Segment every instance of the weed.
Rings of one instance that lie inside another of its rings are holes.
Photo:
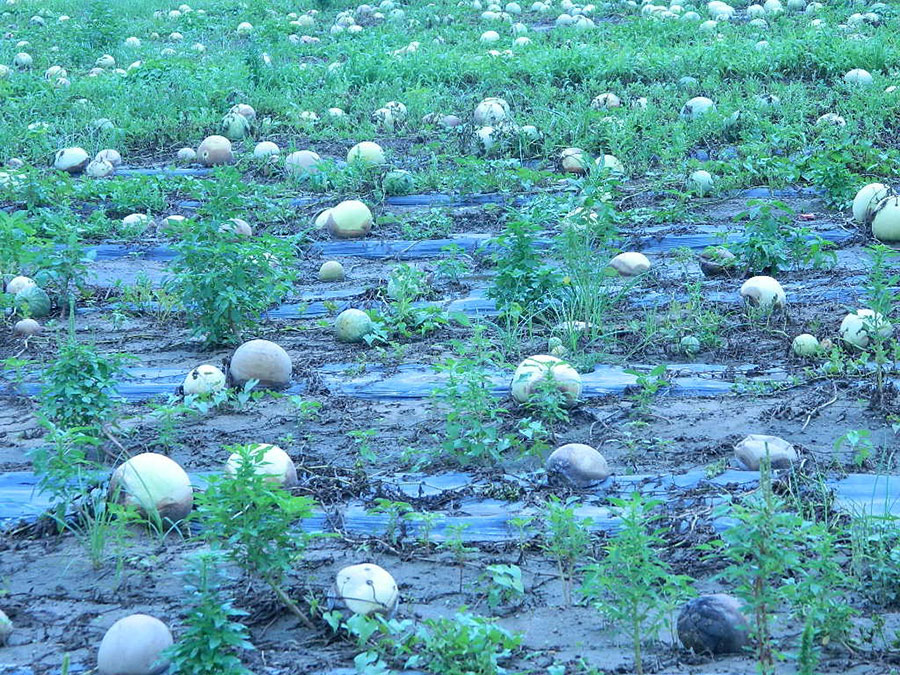
[[[61,428],[84,427],[98,431],[113,420],[118,402],[115,396],[116,378],[122,374],[124,362],[134,357],[122,354],[102,355],[95,346],[78,342],[74,333],[74,326],[70,325],[69,335],[60,345],[55,360],[43,371],[40,413],[48,421]]]
[[[502,313],[507,313],[514,303],[524,307],[540,308],[548,306],[561,289],[562,275],[553,267],[543,262],[538,253],[539,249],[537,236],[541,229],[539,225],[524,219],[513,217],[506,225],[504,231],[492,243],[498,248],[491,256],[496,268],[488,294],[496,303]]]
[[[226,451],[238,454],[240,459],[235,473],[210,477],[207,490],[198,495],[195,517],[203,527],[203,537],[213,546],[224,551],[225,557],[239,566],[247,573],[257,577],[270,587],[280,601],[306,624],[311,622],[284,590],[283,586],[285,577],[303,554],[309,537],[298,524],[299,519],[311,516],[314,502],[311,498],[294,496],[257,471],[264,460],[265,446],[226,446]]]
[[[666,377],[667,369],[665,364],[659,364],[648,372],[644,372],[625,368],[624,373],[636,376],[636,383],[630,389],[628,397],[634,404],[636,415],[646,415],[650,414],[651,405],[656,394],[669,385]]]
[[[670,622],[672,613],[690,594],[690,578],[682,575],[673,575],[668,564],[661,559],[658,550],[664,547],[663,530],[654,526],[661,516],[652,511],[662,502],[646,500],[636,491],[629,499],[610,499],[621,521],[621,528],[604,544],[605,556],[597,563],[584,568],[585,578],[581,591],[604,617],[625,629],[631,638],[635,670],[639,675],[643,673],[642,647],[645,635],[654,635]]]
[[[836,254],[829,249],[834,246],[806,228],[793,225],[794,211],[782,201],[753,199],[748,202],[748,209],[735,216],[736,221],[746,221],[743,237],[739,242],[730,246],[749,272],[754,275],[765,274],[775,276],[779,271],[789,268],[797,269],[803,266],[822,267],[836,262]]]
[[[571,497],[562,503],[555,495],[545,503],[543,513],[545,528],[541,549],[556,561],[559,578],[563,585],[564,603],[569,606],[572,602],[572,587],[577,566],[591,553],[592,548],[589,528],[592,522],[590,518],[578,518],[575,514],[578,504],[577,498]]]
[[[513,433],[503,433],[503,418],[509,412],[498,404],[498,400],[492,393],[493,381],[487,369],[495,363],[495,355],[490,349],[489,343],[484,337],[482,328],[476,327],[472,338],[466,342],[453,343],[458,356],[448,358],[434,367],[435,371],[446,376],[445,381],[434,390],[433,397],[446,408],[441,447],[449,457],[462,466],[487,463],[499,463],[505,452],[521,445],[519,440]]]
[[[237,237],[221,232],[213,223],[201,222],[182,229],[174,246],[179,256],[171,264],[173,275],[167,289],[177,297],[190,317],[194,333],[203,337],[208,345],[238,343],[256,325],[262,312],[285,296],[295,275],[292,262],[294,255],[290,245],[283,240],[269,236]]]
[[[891,345],[896,346],[890,330],[885,331],[881,321],[887,321],[892,314],[898,296],[894,290],[900,283],[900,275],[889,274],[887,267],[888,259],[896,256],[897,252],[880,243],[869,248],[871,263],[866,280],[865,293],[869,308],[875,313],[872,318],[866,319],[864,329],[868,338],[868,349],[872,354],[875,366],[876,385],[872,403],[876,408],[885,404],[884,395],[885,367],[892,359],[895,349]]]
[[[190,607],[183,618],[184,629],[177,642],[165,653],[173,670],[181,675],[206,675],[210,673],[226,673],[230,675],[248,675],[252,672],[241,663],[239,652],[255,649],[249,640],[248,630],[238,619],[248,614],[244,611],[236,609],[221,588],[223,580],[218,570],[220,556],[217,552],[207,551],[194,554],[188,558],[186,569],[181,573]]]
[[[495,610],[502,605],[520,602],[524,597],[524,588],[521,570],[518,565],[501,564],[487,565],[480,581],[487,586],[487,602],[490,609]]]

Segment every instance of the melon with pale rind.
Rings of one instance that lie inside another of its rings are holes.
[[[296,486],[298,482],[296,467],[287,453],[279,447],[271,444],[259,444],[253,447],[254,453],[264,450],[261,460],[256,466],[255,474],[266,476],[266,480],[289,488]],[[226,462],[225,471],[231,475],[236,474],[241,464],[242,459],[240,453],[233,453]]]
[[[109,496],[129,506],[136,507],[146,514],[158,513],[160,518],[176,522],[188,516],[193,506],[193,493],[188,476],[179,464],[168,457],[155,453],[142,453],[131,458],[117,468],[111,478],[109,486]]]
[[[335,320],[335,335],[339,341],[353,343],[362,342],[365,336],[372,332],[374,326],[370,317],[363,311],[358,309],[350,308],[341,312]]]
[[[536,355],[524,359],[515,370],[511,384],[511,394],[518,403],[526,403],[537,390],[541,382],[552,379],[554,385],[565,397],[565,404],[570,406],[575,404],[581,395],[582,387],[581,376],[568,364],[556,357],[549,355]]]
[[[392,575],[379,566],[372,563],[363,563],[343,568],[337,573],[332,593],[333,603],[346,608],[355,614],[364,615],[379,613],[391,616],[399,603],[399,590]]]
[[[221,370],[215,366],[207,364],[203,364],[191,370],[186,377],[182,385],[182,389],[185,395],[204,395],[218,392],[225,388],[226,380],[225,374]]]
[[[99,675],[160,675],[168,670],[169,662],[162,654],[173,645],[173,638],[167,626],[160,620],[146,614],[133,614],[117,621],[109,628],[104,636],[98,651],[97,662]]]
[[[237,348],[230,359],[228,373],[233,383],[237,386],[242,386],[248,381],[252,379],[258,380],[260,387],[279,388],[287,386],[290,382],[292,371],[292,363],[290,357],[284,349],[275,343],[267,340],[256,339],[244,343]]]

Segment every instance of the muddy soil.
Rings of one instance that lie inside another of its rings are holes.
[[[595,365],[651,368],[660,362],[671,366],[670,382],[643,408],[630,385],[592,393],[565,422],[555,425],[549,446],[578,441],[598,448],[608,460],[615,480],[632,475],[680,476],[697,469],[712,477],[734,467],[733,445],[750,432],[789,438],[801,455],[794,472],[810,476],[845,472],[896,473],[896,437],[888,419],[899,410],[890,395],[881,409],[871,407],[871,382],[864,378],[827,378],[814,363],[789,355],[790,337],[805,331],[833,337],[847,308],[860,305],[867,259],[860,236],[812,196],[785,198],[797,212],[815,215],[807,224],[815,231],[842,233],[833,269],[788,271],[779,276],[788,293],[789,311],[766,322],[749,320],[736,295],[741,279],[704,279],[694,262],[682,263],[676,244],[653,248],[654,271],[609,318],[608,332],[619,339],[590,347],[580,366],[589,373]],[[407,210],[372,236],[388,253],[340,256],[349,280],[328,287],[315,280],[319,265],[338,250],[321,234],[314,235],[303,250],[301,279],[286,302],[305,305],[289,314],[274,309],[253,336],[278,341],[293,358],[295,385],[287,395],[266,395],[241,407],[234,405],[182,419],[166,451],[192,475],[220,470],[232,443],[277,443],[292,456],[301,478],[297,493],[314,496],[325,510],[371,507],[376,498],[405,496],[387,486],[390,477],[423,468],[429,474],[459,469],[440,447],[445,410],[429,396],[441,379],[429,369],[452,354],[447,343],[471,337],[471,327],[454,323],[425,338],[406,340],[395,350],[337,344],[329,328],[337,306],[378,306],[380,289],[417,220],[430,218],[428,210]],[[439,545],[338,529],[338,538],[315,539],[289,580],[292,598],[324,597],[336,571],[345,564],[372,560],[394,573],[403,599],[398,616],[416,620],[451,615],[464,605],[525,636],[515,667],[543,673],[555,661],[578,673],[580,661],[606,672],[633,672],[627,639],[583,604],[567,605],[555,565],[533,541],[521,547],[511,532],[504,542],[487,542],[470,533],[473,550],[460,562]],[[0,673],[57,673],[65,653],[80,668],[90,668],[103,631],[123,615],[143,611],[163,619],[178,633],[184,609],[178,576],[185,556],[201,545],[189,536],[154,537],[136,529],[94,569],[76,536],[55,536],[31,523],[6,522],[0,541],[0,606],[16,625],[9,646],[0,650]],[[183,317],[123,306],[114,283],[131,284],[142,274],[160,283],[168,260],[160,257],[103,257],[90,265],[90,298],[85,298],[75,324],[78,338],[95,342],[102,351],[133,353],[132,376],[120,383],[134,391],[110,435],[129,454],[161,450],[164,431],[153,407],[164,402],[188,371],[200,363],[220,364],[231,350],[205,350]],[[310,632],[280,608],[266,592],[237,577],[227,585],[247,619],[257,651],[246,656],[255,673],[324,673],[352,667],[354,650],[327,631]],[[31,470],[30,452],[41,445],[44,431],[35,418],[39,400],[21,393],[39,390],[40,368],[52,359],[66,323],[51,320],[44,335],[23,342],[6,329],[0,336],[0,359],[31,359],[19,378],[7,368],[0,383],[0,473]],[[417,509],[466,516],[488,505],[501,511],[538,504],[550,495],[578,496],[580,492],[549,487],[540,472],[543,457],[524,457],[495,468],[462,467],[494,488],[436,500],[411,499]],[[678,313],[686,280],[700,281],[703,304],[722,315],[721,344],[688,358],[671,339],[648,339],[648,327]],[[704,203],[680,223],[622,226],[623,241],[651,247],[664,236],[689,247],[696,236],[739,229],[731,219],[746,207],[744,198]],[[685,503],[672,504],[672,522],[691,523],[668,554],[675,571],[694,575],[701,591],[721,590],[694,545],[715,537],[709,514]],[[714,659],[689,654],[664,635],[647,647],[646,668],[655,673],[752,673],[756,667],[747,655]],[[481,303],[491,271],[483,255],[469,251],[474,271],[460,283],[439,285],[434,301],[446,304],[464,299],[472,317],[491,315]],[[481,577],[486,564],[517,563],[523,570],[526,598],[509,606],[488,608]],[[869,644],[853,652],[834,646],[819,669],[824,673],[887,673],[897,666],[879,645]],[[502,351],[509,370],[498,370],[498,399],[509,411],[508,430],[527,414],[504,395],[504,379],[522,357],[547,351],[548,327],[539,327]],[[495,207],[469,206],[450,211],[448,236],[496,235],[502,228],[502,212]],[[835,441],[848,430],[869,430],[875,452],[863,458],[847,445],[835,449]],[[875,613],[885,620],[885,636],[896,636],[900,615],[859,602],[861,626]],[[402,258],[433,273],[439,250],[420,256],[413,245]],[[694,378],[722,385],[700,396],[678,386]],[[374,430],[364,454],[350,431]],[[322,404],[312,415],[301,416],[296,402],[301,399]],[[778,636],[794,639],[800,627],[777,625]],[[502,475],[530,476],[527,487]],[[107,448],[113,457],[122,453],[111,440]],[[390,382],[402,389],[390,396]]]

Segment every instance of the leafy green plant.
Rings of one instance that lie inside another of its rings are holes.
[[[493,242],[497,249],[491,256],[496,268],[488,295],[497,302],[498,308],[503,312],[507,311],[511,305],[516,304],[526,307],[545,307],[560,292],[562,275],[558,270],[543,261],[539,255],[538,234],[542,229],[539,225],[530,221],[513,216],[506,225],[504,231]]]
[[[87,273],[87,265],[95,258],[95,253],[86,249],[83,243],[81,233],[77,226],[72,224],[62,216],[52,215],[53,235],[51,241],[45,246],[36,260],[36,268],[35,279],[42,284],[50,284],[56,289],[61,316],[65,316],[74,300],[73,287],[80,289],[84,287]]]
[[[870,309],[888,321],[893,312],[898,297],[894,289],[900,284],[900,275],[892,274],[888,271],[888,260],[896,256],[897,252],[882,244],[876,244],[869,248],[871,263],[866,279],[865,294]],[[873,325],[864,327],[869,341],[867,349],[872,355],[875,366],[876,383],[872,404],[877,407],[884,405],[884,392],[885,370],[888,363],[896,359],[897,343],[890,332],[886,335],[881,335],[882,326],[876,321],[866,321]]]
[[[285,577],[302,555],[310,536],[300,528],[298,521],[311,515],[315,501],[308,497],[293,496],[257,470],[264,461],[265,446],[226,446],[225,451],[239,454],[237,470],[232,474],[210,477],[207,490],[197,496],[194,516],[203,527],[202,536],[214,547],[223,551],[226,558],[268,585],[282,603],[306,624],[310,625],[309,619],[284,590]]]
[[[798,657],[802,673],[816,673],[821,646],[832,640],[843,640],[849,634],[853,612],[845,601],[850,589],[840,564],[836,538],[824,524],[808,521],[788,509],[786,500],[774,494],[767,457],[761,466],[759,490],[739,503],[735,501],[720,511],[738,522],[723,533],[722,539],[702,548],[720,553],[730,563],[718,576],[735,588],[735,592],[745,603],[751,618],[751,631],[756,643],[756,660],[761,673],[775,673],[775,662],[785,656],[777,647],[773,629],[776,613],[786,605],[804,625]]]
[[[166,653],[171,668],[180,675],[208,675],[212,673],[226,673],[230,675],[250,675],[251,671],[242,664],[239,654],[243,651],[254,649],[247,628],[237,620],[247,614],[244,610],[236,609],[221,588],[223,579],[218,570],[220,555],[216,552],[206,551],[193,554],[188,559],[186,568],[181,574],[190,607],[183,618],[184,630],[175,644]]]
[[[487,590],[487,604],[493,610],[504,604],[520,602],[525,594],[521,569],[518,565],[502,564],[487,565],[481,577],[482,582],[486,584]]]
[[[626,630],[631,639],[635,670],[639,675],[643,673],[643,645],[646,635],[654,635],[669,623],[674,610],[690,593],[690,577],[673,574],[669,566],[660,556],[659,552],[665,545],[661,528],[654,526],[661,516],[652,510],[662,502],[644,499],[640,493],[634,492],[629,499],[610,499],[621,521],[621,528],[604,544],[605,555],[599,562],[585,567],[585,577],[581,591],[592,605],[606,618]]]
[[[654,397],[659,391],[669,385],[666,378],[667,368],[665,364],[659,364],[648,372],[644,372],[632,369],[624,369],[625,373],[636,376],[636,383],[629,390],[628,398],[635,404],[635,412],[640,415],[648,415]]]
[[[203,336],[208,345],[239,343],[249,331],[254,328],[263,312],[286,295],[295,276],[293,265],[294,254],[289,242],[271,236],[237,237],[219,230],[213,222],[192,222],[190,226],[179,231],[179,240],[173,245],[178,255],[171,265],[173,275],[166,289],[176,296],[190,317],[194,334]]]
[[[592,553],[592,547],[589,529],[592,522],[590,518],[579,518],[574,514],[579,505],[577,498],[571,497],[562,502],[555,496],[547,500],[544,506],[543,515],[545,530],[542,538],[541,549],[555,560],[560,580],[563,585],[564,602],[568,605],[572,603],[572,588],[577,567]]]
[[[745,221],[744,233],[740,241],[729,246],[751,274],[777,275],[779,271],[790,268],[798,269],[804,266],[821,267],[836,263],[836,255],[831,249],[833,245],[812,232],[809,228],[795,226],[792,221],[796,213],[782,201],[753,199],[747,202],[748,209],[735,216],[737,222]]]
[[[60,345],[55,359],[44,369],[40,408],[41,415],[50,422],[61,428],[85,427],[98,431],[114,419],[118,401],[115,395],[116,380],[123,372],[123,364],[133,357],[123,354],[102,355],[95,346],[79,342],[74,335],[74,327],[70,326],[69,335]]]
[[[0,250],[0,278],[6,275],[20,275],[35,259],[35,252],[33,248],[37,243],[35,229],[29,222],[24,211],[16,211],[12,213],[0,210],[0,241],[4,242]]]
[[[376,498],[374,507],[368,509],[368,513],[381,514],[385,514],[387,518],[384,535],[388,542],[394,545],[398,544],[405,533],[401,527],[405,516],[414,510],[411,504],[404,502],[393,501],[385,498]]]
[[[427,619],[417,626],[406,620],[386,619],[378,615],[366,616],[356,615],[342,623],[337,617],[330,617],[333,628],[342,629],[355,640],[358,648],[367,649],[353,660],[358,672],[368,675],[388,674],[392,665],[448,675],[502,675],[508,672],[503,664],[513,656],[521,645],[521,637],[497,626],[492,620],[461,612],[450,618]]]

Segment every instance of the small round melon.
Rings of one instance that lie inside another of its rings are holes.
[[[318,273],[318,280],[324,282],[344,281],[345,275],[343,265],[337,261],[326,261],[321,266]]]
[[[859,190],[854,198],[852,208],[853,217],[856,222],[860,224],[864,224],[868,222],[877,205],[883,200],[889,196],[890,190],[886,185],[879,183],[870,183]]]
[[[299,175],[315,173],[319,171],[318,165],[321,161],[321,157],[315,152],[308,150],[302,150],[290,153],[285,159],[285,169],[288,174],[293,175]]]
[[[254,158],[259,159],[265,159],[274,156],[278,156],[280,153],[280,149],[278,145],[270,141],[263,141],[256,144],[253,154]]]
[[[412,193],[415,188],[415,178],[411,172],[404,170],[394,170],[387,173],[382,180],[382,187],[385,194],[389,196],[407,195]]]
[[[607,170],[612,174],[619,176],[623,176],[625,173],[625,168],[622,162],[612,154],[605,154],[595,159],[595,164],[598,168]]]
[[[16,295],[20,291],[26,288],[37,286],[37,283],[31,278],[24,276],[16,276],[8,282],[5,289],[8,294]]]
[[[786,302],[786,296],[784,291],[779,282],[773,278],[768,276],[755,276],[745,281],[741,287],[740,292],[741,296],[747,300],[753,305],[758,307],[772,309],[784,307]]]
[[[510,109],[508,104],[504,99],[496,97],[490,97],[483,100],[476,106],[473,117],[476,124],[482,126],[492,126],[507,119],[510,114]]]
[[[250,134],[251,128],[250,120],[238,113],[229,112],[224,117],[220,126],[223,135],[227,138],[233,141],[241,140]]]
[[[735,457],[744,468],[751,471],[758,471],[764,460],[768,457],[771,468],[790,468],[791,464],[797,461],[798,455],[795,448],[785,440],[775,436],[760,434],[751,434],[746,437],[735,446]]]
[[[231,358],[228,371],[232,381],[237,386],[243,386],[248,380],[255,379],[259,381],[260,386],[272,388],[284,387],[289,384],[292,372],[292,363],[290,357],[283,348],[271,341],[259,339],[255,339],[244,343],[236,349]]]
[[[589,445],[578,443],[570,443],[559,447],[548,458],[546,464],[547,475],[553,478],[558,477],[567,483],[577,488],[585,488],[602,481],[609,477],[610,473],[606,459],[595,449]]]
[[[255,451],[265,450],[262,460],[256,467],[256,474],[266,476],[267,481],[289,488],[296,486],[298,482],[296,468],[290,457],[284,450],[277,446],[269,444],[258,444],[253,447]],[[232,453],[226,463],[225,468],[226,474],[235,475],[241,464],[241,457],[239,453]]]
[[[210,135],[198,147],[197,152],[197,156],[201,163],[207,166],[214,166],[232,163],[234,159],[232,149],[231,141],[223,136],[219,135]]]
[[[378,613],[390,616],[395,611],[399,601],[399,592],[395,580],[386,570],[372,563],[363,563],[342,568],[337,574],[332,592],[332,603],[345,608],[355,614],[366,615]]]
[[[122,156],[116,149],[103,149],[96,154],[95,159],[99,159],[107,161],[115,167],[122,165]]]
[[[42,326],[35,320],[30,318],[26,318],[18,321],[14,327],[14,333],[17,335],[28,337],[39,334],[42,330]]]
[[[802,357],[807,357],[816,355],[820,350],[820,345],[818,339],[813,335],[804,333],[796,336],[792,342],[792,350],[795,355]]]
[[[383,149],[376,143],[368,141],[363,141],[355,145],[348,151],[347,158],[347,162],[351,164],[356,163],[365,166],[380,166],[386,163],[386,159]]]
[[[205,364],[197,367],[190,371],[183,382],[182,388],[185,395],[203,395],[215,393],[225,388],[226,380],[225,374],[218,368],[212,365]]]
[[[195,161],[197,158],[197,154],[195,150],[189,147],[185,147],[178,150],[176,154],[176,158],[180,161],[189,163]]]
[[[699,339],[692,335],[688,335],[681,338],[679,342],[679,346],[682,352],[688,355],[694,355],[700,353],[701,345]]]
[[[168,670],[169,662],[163,656],[164,651],[173,645],[173,638],[167,626],[160,620],[146,614],[133,614],[117,621],[107,630],[100,645],[97,658],[98,675],[160,675]]]
[[[232,218],[221,225],[218,229],[219,232],[228,233],[233,233],[241,236],[250,237],[253,233],[252,228],[246,220],[239,218]]]
[[[330,209],[326,222],[326,226],[331,234],[338,238],[356,238],[363,237],[371,231],[373,220],[372,213],[365,204],[357,200],[347,200]]]
[[[242,103],[233,105],[229,112],[241,115],[242,116],[251,121],[255,120],[256,116],[256,112],[254,108],[248,104]]]
[[[839,330],[840,337],[846,342],[858,348],[863,349],[869,346],[872,336],[876,334],[883,338],[891,337],[893,331],[892,324],[881,315],[870,309],[860,309],[847,315],[841,323]]]
[[[873,81],[872,75],[867,71],[863,69],[855,68],[847,72],[843,78],[846,83],[860,85],[871,85]]]
[[[872,224],[872,233],[875,238],[883,242],[895,242],[900,241],[900,196],[892,196],[881,200],[871,212]]]
[[[565,148],[560,155],[560,166],[564,172],[580,175],[584,175],[588,171],[591,161],[589,155],[579,148]]]
[[[618,96],[610,92],[606,92],[599,95],[594,98],[591,103],[591,108],[598,110],[621,107],[621,101]]]
[[[177,463],[164,455],[153,453],[142,453],[131,458],[117,468],[110,479],[109,496],[127,505],[136,507],[147,514],[158,513],[160,518],[176,522],[186,518],[192,509],[193,501],[193,493],[188,476]]]
[[[622,276],[635,276],[644,273],[650,269],[651,264],[648,258],[640,252],[624,252],[617,255],[610,261],[609,266]]]
[[[710,112],[715,112],[716,106],[712,100],[706,97],[699,96],[690,99],[682,108],[680,113],[683,118],[693,119],[697,119]]]
[[[341,312],[336,319],[334,326],[336,338],[342,342],[356,343],[363,342],[365,336],[372,332],[374,327],[371,319],[366,312],[358,309],[349,308]]]
[[[690,175],[687,182],[688,189],[696,194],[700,196],[704,196],[713,190],[714,178],[708,171],[702,170],[695,170]]]
[[[77,147],[70,147],[57,151],[54,161],[54,168],[63,171],[70,173],[81,173],[90,161],[90,157],[84,149]]]
[[[96,158],[88,164],[85,170],[85,175],[92,178],[105,178],[110,176],[115,172],[115,167],[110,162],[100,158]]]
[[[521,362],[514,372],[511,384],[511,393],[514,399],[521,404],[527,402],[537,389],[540,383],[552,378],[556,388],[564,394],[568,406],[574,405],[581,396],[582,386],[581,376],[569,365],[560,359],[550,355],[536,355],[527,358]]]
[[[16,308],[22,311],[26,311],[31,318],[41,318],[49,315],[52,307],[50,298],[44,290],[36,286],[27,286],[16,293],[14,303]]]

